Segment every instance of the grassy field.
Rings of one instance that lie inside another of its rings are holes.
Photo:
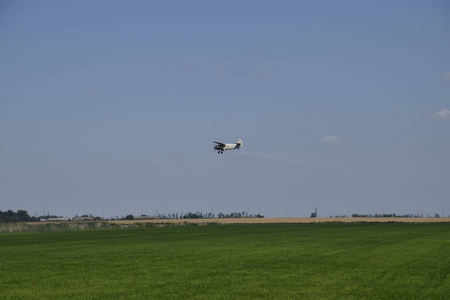
[[[334,217],[326,218],[322,217],[314,218],[295,218],[230,218],[208,219],[166,219],[144,220],[116,220],[73,222],[64,221],[56,222],[27,222],[23,223],[17,222],[10,222],[8,223],[0,222],[0,234],[5,233],[20,233],[41,232],[70,231],[100,229],[150,227],[155,226],[159,227],[164,226],[202,225],[223,224],[269,224],[292,223],[387,223],[450,223],[450,218],[432,218],[428,217],[422,218],[407,218],[403,217],[385,218],[355,218],[351,217],[347,218],[340,218]]]
[[[392,223],[316,223],[312,224],[235,224],[200,226],[195,225],[139,228],[9,234],[0,234],[0,299],[6,299],[182,299],[428,299],[446,299],[450,293],[450,223],[416,224]]]
[[[291,223],[365,223],[423,223],[441,223],[450,222],[450,218],[432,218],[428,217],[418,218],[406,218],[402,217],[386,218],[376,218],[372,217],[362,218],[351,217],[345,218],[330,217],[306,218],[298,218],[293,217],[289,218],[230,218],[208,219],[168,219],[146,220],[127,220],[105,221],[111,224],[121,225],[126,224],[181,224],[179,223],[200,224],[216,223],[225,224],[246,224]],[[32,225],[37,223],[28,223]]]

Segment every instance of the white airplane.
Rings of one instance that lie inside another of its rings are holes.
[[[216,151],[217,149],[218,153],[219,153],[223,154],[224,151],[228,150],[241,149],[239,148],[243,146],[243,143],[241,139],[238,139],[237,143],[233,144],[230,144],[213,141],[217,144],[214,147],[214,151]]]

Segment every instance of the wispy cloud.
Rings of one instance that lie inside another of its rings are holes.
[[[450,121],[450,110],[446,109],[442,109],[432,114],[428,115],[428,118],[434,120],[439,120]]]
[[[260,67],[254,68],[238,67],[232,68],[234,67],[218,67],[210,69],[205,71],[214,75],[229,76],[246,76],[258,78],[264,78],[272,76],[276,73],[275,69],[271,67]]]
[[[321,142],[326,143],[336,143],[341,141],[342,139],[342,137],[331,135],[326,135],[321,138]]]
[[[299,156],[285,153],[272,153],[258,152],[242,151],[238,154],[257,158],[276,162],[293,164],[304,165],[323,165],[323,163],[322,162],[315,159],[304,158]]]
[[[188,66],[184,66],[173,71],[180,73],[189,74],[197,73],[195,74],[202,74],[220,76],[224,76],[237,77],[241,76],[248,77],[261,78],[265,78],[273,76],[277,73],[276,69],[272,67],[265,67],[265,66],[249,68],[250,67],[212,67]]]
[[[450,79],[450,72],[447,72],[444,76],[445,78]]]
[[[214,75],[229,76],[246,76],[258,78],[264,78],[272,76],[276,73],[275,69],[271,67],[258,67],[254,68],[238,67],[216,67],[211,69],[207,69],[206,72]]]

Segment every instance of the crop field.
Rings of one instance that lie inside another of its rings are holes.
[[[178,224],[183,223],[206,224],[210,223],[231,224],[260,224],[277,223],[275,224],[284,223],[356,223],[404,223],[441,223],[450,222],[450,217],[442,218],[434,218],[428,217],[414,218],[396,217],[392,218],[368,217],[354,217],[340,218],[336,217],[300,218],[290,217],[292,218],[227,218],[205,219],[168,219],[146,220],[123,220],[107,221],[111,224],[144,224],[148,223],[159,224]]]
[[[0,299],[7,299],[259,299],[448,299],[450,292],[450,223],[325,223],[297,224],[220,224],[204,226],[193,225],[156,227],[91,229],[80,231],[62,231],[31,233],[10,233],[0,234]]]

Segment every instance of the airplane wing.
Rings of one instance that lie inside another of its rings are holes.
[[[214,141],[214,143],[219,144],[217,145],[225,146],[225,144],[223,143]]]

